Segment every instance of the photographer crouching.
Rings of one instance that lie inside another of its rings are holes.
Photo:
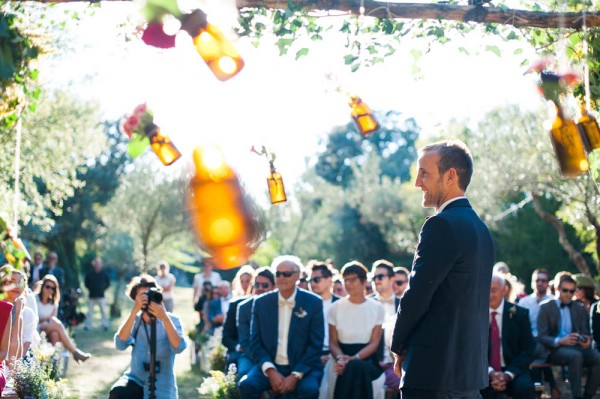
[[[176,315],[166,312],[162,299],[162,295],[155,280],[152,276],[144,274],[133,278],[126,288],[126,294],[135,302],[130,315],[118,330],[115,336],[115,342],[117,350],[124,350],[131,345],[132,349],[130,367],[125,373],[112,387],[108,399],[178,399],[178,392],[174,370],[174,362],[175,354],[182,352],[186,347],[180,320]],[[155,363],[154,373],[150,372],[152,363]]]

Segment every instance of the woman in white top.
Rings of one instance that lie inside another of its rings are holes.
[[[166,260],[161,260],[156,267],[157,275],[155,279],[158,284],[162,289],[163,303],[165,307],[168,312],[173,312],[174,306],[174,298],[173,289],[176,283],[176,279],[174,275],[170,273],[170,266]]]
[[[78,362],[87,360],[91,355],[80,350],[71,342],[63,324],[57,317],[58,311],[58,305],[60,298],[60,288],[57,279],[52,274],[47,274],[41,281],[36,290],[39,321],[39,330],[45,332],[48,338],[53,345],[58,342],[62,343],[64,347],[72,353],[74,360]]]
[[[355,261],[345,264],[341,271],[348,296],[333,303],[329,315],[329,343],[332,360],[330,366],[329,397],[336,399],[374,399],[374,388],[376,397],[383,393],[383,373],[378,361],[377,350],[381,340],[382,330],[385,314],[383,306],[375,300],[365,297],[365,287],[367,283],[367,268],[359,262]]]

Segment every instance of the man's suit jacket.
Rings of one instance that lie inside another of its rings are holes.
[[[208,309],[208,317],[211,322],[214,317],[218,315],[223,314],[221,301],[221,297],[220,299],[213,299],[209,302]]]
[[[39,270],[39,274],[40,280],[49,273],[55,276],[60,286],[61,291],[64,290],[65,286],[65,279],[64,270],[58,266],[55,266],[52,270],[51,272],[48,267],[49,266],[43,265]]]
[[[427,219],[422,228],[413,263],[409,286],[402,298],[392,339],[391,350],[397,354],[405,354],[401,386],[417,389],[440,391],[462,391],[477,390],[487,387],[489,382],[488,371],[489,295],[494,257],[493,241],[488,229],[471,207],[467,199],[459,199],[450,203],[439,213]]]
[[[561,318],[560,309],[554,297],[541,303],[537,321],[538,331],[538,340],[549,350],[556,348],[554,341],[558,336],[560,332]],[[572,327],[572,332],[581,334],[590,335],[589,315],[587,313],[584,306],[578,302],[571,302],[570,311]]]
[[[320,357],[324,339],[324,325],[323,306],[321,298],[314,294],[296,287],[295,303],[290,322],[288,338],[288,357],[291,370],[303,373],[316,371],[319,379],[323,369]],[[278,335],[278,304],[279,289],[255,298],[252,313],[251,335],[250,350],[252,354],[252,359],[261,367],[266,362],[275,363]]]
[[[247,299],[250,296],[243,296],[236,299],[230,303],[223,326],[222,339],[222,343],[228,350],[228,352],[236,352],[236,347],[238,343],[239,337],[236,318],[237,316],[237,309],[240,303]]]
[[[522,373],[530,373],[530,363],[534,360],[535,345],[536,346],[532,333],[528,310],[509,302],[505,302],[502,317],[502,328],[501,335],[502,353],[505,366],[505,371],[509,371],[516,376]]]
[[[250,345],[251,335],[250,336],[251,328],[252,311],[255,295],[243,301],[243,302],[238,305],[237,314],[237,318],[238,340],[241,347],[243,351],[248,358],[252,359],[252,355],[249,349]]]

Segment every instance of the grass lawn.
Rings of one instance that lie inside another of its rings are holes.
[[[108,393],[112,385],[122,374],[129,364],[130,358],[130,349],[123,351],[117,351],[114,346],[113,337],[119,325],[128,315],[131,309],[132,303],[129,299],[125,298],[123,294],[121,319],[111,319],[111,328],[106,333],[101,327],[99,310],[97,308],[94,323],[94,328],[90,331],[85,331],[82,324],[74,329],[75,340],[79,348],[92,353],[93,357],[84,363],[78,364],[70,358],[66,378],[68,379],[71,390],[69,398],[88,399],[108,398]],[[191,360],[188,341],[188,349],[175,357],[175,366],[180,398],[191,398],[198,397],[197,389],[200,385],[202,378],[199,368],[191,365]],[[184,332],[194,329],[198,316],[192,305],[192,288],[175,287],[175,313],[181,318]],[[79,305],[79,311],[87,313],[87,302],[84,298]],[[110,296],[107,303],[113,303]]]

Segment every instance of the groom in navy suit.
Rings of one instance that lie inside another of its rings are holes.
[[[241,399],[259,399],[264,391],[271,390],[276,395],[294,392],[298,399],[318,399],[320,381],[324,372],[320,357],[324,338],[324,322],[322,301],[319,297],[305,290],[296,287],[302,267],[300,260],[292,256],[280,256],[273,260],[272,267],[275,271],[277,290],[261,295],[255,299],[252,312],[250,352],[256,364],[246,376],[241,379],[239,385]]]
[[[426,220],[421,230],[416,250],[408,289],[402,297],[390,348],[395,356],[394,370],[401,378],[402,399],[456,398],[467,399],[480,397],[479,390],[488,386],[488,327],[489,296],[494,256],[492,239],[487,227],[474,211],[465,195],[473,170],[473,159],[463,142],[442,141],[422,148],[418,162],[418,172],[415,184],[423,193],[422,206],[436,208],[436,214]]]

